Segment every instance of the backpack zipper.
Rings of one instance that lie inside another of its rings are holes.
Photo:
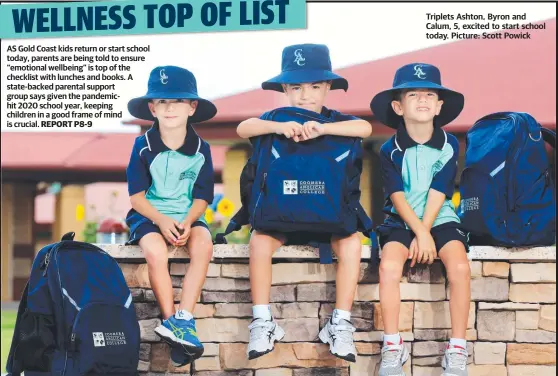
[[[97,247],[93,246],[88,243],[80,242],[76,241],[72,241],[73,244],[76,244],[90,251],[95,251],[101,253],[108,254],[107,252]],[[62,376],[66,374],[67,367],[68,353],[68,348],[66,348],[65,353],[65,358],[64,367],[62,371]],[[62,245],[67,244],[64,242],[62,242],[48,252],[54,252],[58,253],[62,247]],[[62,293],[62,286],[60,273],[58,268],[57,273],[59,288],[59,292]],[[63,296],[61,296],[62,307],[62,311],[64,314],[64,300],[65,300]],[[66,338],[67,334],[64,332],[64,337]],[[72,339],[70,342],[70,346],[72,346]],[[49,260],[47,267],[50,263],[50,255]],[[46,267],[44,272],[46,274]],[[74,345],[75,343],[75,337],[74,339]],[[116,261],[113,259],[114,263]],[[77,314],[76,317],[77,320]]]

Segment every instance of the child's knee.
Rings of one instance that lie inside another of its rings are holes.
[[[447,273],[449,282],[452,283],[462,283],[464,282],[469,283],[471,277],[471,273],[470,266],[469,262],[464,260],[465,261],[459,261],[450,265],[446,266]]]
[[[400,281],[402,277],[404,264],[396,260],[386,259],[382,259],[380,263],[379,269],[380,279],[383,281]]]
[[[210,263],[213,256],[213,245],[210,233],[206,228],[199,226],[201,227],[194,227],[192,230],[191,236],[188,243],[188,247],[191,259],[203,259]]]
[[[142,247],[142,251],[148,265],[165,265],[168,263],[168,259],[167,248],[164,242],[152,244]]]
[[[275,252],[277,248],[284,244],[286,239],[282,234],[273,234],[265,233],[254,231],[251,236],[249,244],[250,254],[251,256],[255,254],[261,255],[263,253],[272,255]]]
[[[332,247],[336,252],[337,258],[341,261],[351,261],[360,262],[362,254],[362,246],[359,234],[356,233],[344,238],[332,238]]]

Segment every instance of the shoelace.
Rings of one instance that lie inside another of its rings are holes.
[[[382,350],[382,367],[396,367],[400,365],[403,352],[402,346],[398,345],[386,345]]]
[[[348,324],[340,324],[336,325],[332,325],[332,330],[336,340],[343,343],[351,345],[353,345],[353,337],[352,333],[356,330],[352,325]]]
[[[468,358],[467,353],[460,349],[454,348],[449,348],[447,351],[448,364],[449,368],[458,368],[462,370],[465,370],[467,365]]]
[[[267,321],[260,320],[256,320],[248,326],[250,333],[250,340],[257,340],[262,339],[268,337],[274,326],[273,324]]]

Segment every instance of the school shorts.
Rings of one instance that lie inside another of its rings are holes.
[[[148,234],[153,232],[161,234],[159,227],[151,220],[132,210],[128,215],[126,219],[126,223],[130,230],[130,237],[126,245],[137,245],[142,237]],[[209,227],[203,222],[201,221],[196,221],[192,223],[191,228],[197,227],[199,226],[207,228]]]
[[[459,223],[453,222],[449,222],[432,228],[431,233],[438,253],[448,242],[455,240],[460,241],[464,246],[467,252],[469,252],[468,243],[468,234],[459,227]],[[381,247],[392,241],[400,243],[409,249],[412,241],[415,237],[414,233],[408,229],[385,225],[378,226],[378,234]]]

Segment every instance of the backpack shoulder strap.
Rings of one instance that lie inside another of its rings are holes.
[[[549,129],[542,127],[541,126],[541,130],[542,136],[545,142],[552,146],[555,150],[556,137],[556,133],[553,131]]]
[[[27,298],[29,286],[29,280],[25,287],[18,309],[14,331],[10,349],[7,361],[6,368],[8,375],[19,376],[24,370],[20,360],[15,358],[15,351],[19,345],[20,340],[19,335],[21,328],[21,322],[23,314],[27,309]]]
[[[245,197],[251,195],[252,186],[256,178],[256,174],[258,165],[258,159],[262,152],[268,150],[271,154],[271,149],[274,136],[270,134],[252,138],[251,141],[253,146],[252,153],[242,171],[240,178],[240,186],[242,206],[231,219],[224,232],[216,234],[213,244],[227,244],[226,236],[241,229],[245,225],[249,223],[250,217],[248,207],[248,202]]]

